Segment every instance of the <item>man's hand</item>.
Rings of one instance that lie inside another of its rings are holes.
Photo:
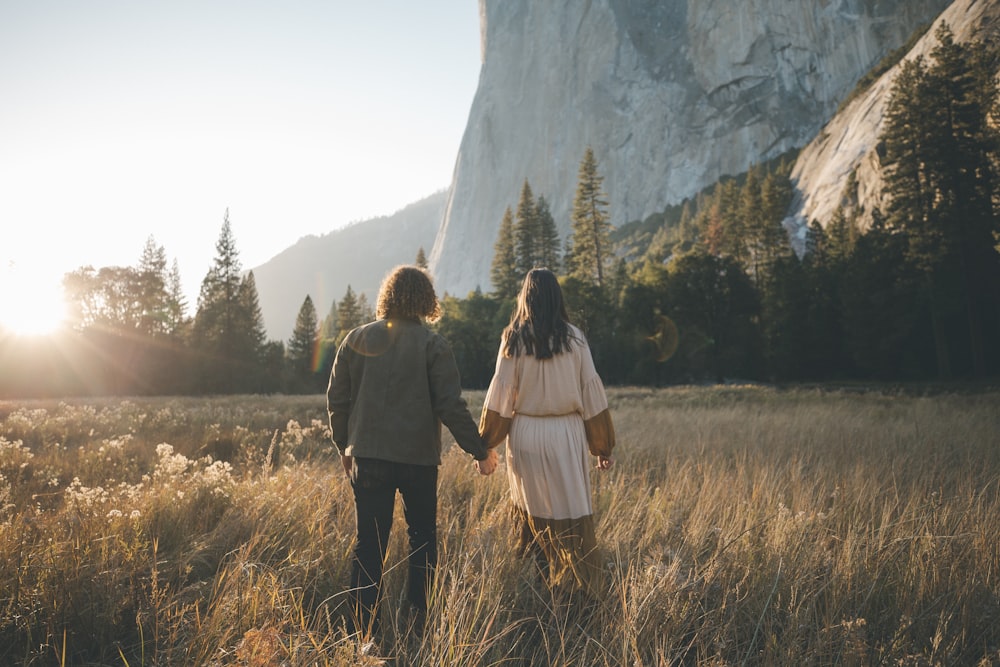
[[[610,457],[601,456],[597,456],[598,460],[596,468],[603,471],[610,469],[614,464],[614,459]]]
[[[477,471],[484,476],[492,474],[496,469],[498,462],[498,455],[495,448],[490,448],[488,452],[487,458],[481,461],[475,461],[474,465]]]
[[[341,454],[341,462],[345,472],[349,478],[351,473],[353,464],[353,457],[349,455],[345,455]]]

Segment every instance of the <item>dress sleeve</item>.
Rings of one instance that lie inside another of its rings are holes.
[[[584,423],[590,452],[595,456],[610,456],[615,446],[615,433],[604,386],[595,368],[589,347],[585,342],[580,349],[581,361],[581,372],[580,376]]]
[[[615,446],[615,434],[610,411],[605,409],[593,418],[584,421],[585,430],[590,453],[595,456],[609,457]]]
[[[517,394],[515,366],[515,359],[505,357],[501,348],[497,359],[495,372],[485,397],[479,428],[481,436],[490,448],[496,447],[505,439],[509,431],[514,412],[514,407]]]

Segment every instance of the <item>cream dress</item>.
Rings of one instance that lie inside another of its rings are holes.
[[[604,387],[595,369],[589,347],[580,329],[572,327],[570,349],[543,361],[524,353],[512,358],[498,354],[495,373],[485,399],[479,430],[491,447],[506,440],[507,467],[511,498],[515,507],[522,549],[539,548],[548,560],[550,581],[559,582],[571,574],[577,585],[596,595],[600,584],[600,566],[596,547],[589,471],[591,467],[589,455],[609,456],[614,446],[614,433]]]

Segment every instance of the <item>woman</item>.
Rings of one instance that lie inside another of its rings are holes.
[[[492,449],[506,438],[509,487],[514,506],[521,552],[532,550],[544,559],[550,584],[568,583],[595,597],[601,590],[601,565],[597,551],[590,487],[588,453],[597,457],[597,469],[607,470],[611,467],[615,436],[604,387],[595,369],[588,344],[581,331],[569,322],[559,284],[554,274],[546,269],[532,269],[525,278],[511,320],[503,332],[495,373],[486,396],[480,423],[480,433]]]
[[[422,324],[439,318],[440,308],[431,281],[424,271],[411,265],[394,268],[382,284],[376,305],[377,320],[351,331],[340,346],[333,365],[327,395],[332,437],[339,451],[343,468],[350,478],[355,501],[357,529],[351,577],[350,597],[356,632],[367,638],[379,631],[377,608],[397,489],[402,497],[410,544],[407,595],[420,623],[427,606],[426,586],[436,564],[437,467],[441,461],[441,422],[447,426],[460,446],[476,459],[476,469],[484,475],[494,472],[497,453],[488,451],[461,395],[460,376],[448,342]]]

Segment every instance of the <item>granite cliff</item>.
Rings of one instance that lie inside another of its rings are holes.
[[[443,217],[429,260],[440,290],[463,296],[478,286],[489,290],[489,269],[496,232],[505,207],[516,205],[523,179],[548,200],[561,232],[567,234],[579,162],[587,145],[594,148],[614,225],[644,217],[697,192],[723,175],[740,173],[752,164],[808,144],[827,123],[861,76],[949,5],[949,0],[817,0],[809,3],[780,0],[703,0],[696,3],[683,0],[553,0],[542,4],[525,0],[481,0],[482,68]]]
[[[825,225],[841,203],[856,202],[861,227],[870,224],[873,209],[884,208],[878,142],[883,126],[885,108],[890,96],[893,79],[900,68],[898,64],[881,76],[866,91],[849,102],[799,154],[792,172],[797,195],[785,224],[798,251],[802,250],[809,221],[816,220]],[[947,22],[958,42],[979,41],[995,44],[1000,37],[1000,0],[956,0],[921,37],[904,58],[911,59],[921,56],[927,58],[937,43],[934,32],[941,21]],[[857,188],[855,192],[845,192],[845,185],[854,182]],[[848,178],[853,171],[855,179]]]

